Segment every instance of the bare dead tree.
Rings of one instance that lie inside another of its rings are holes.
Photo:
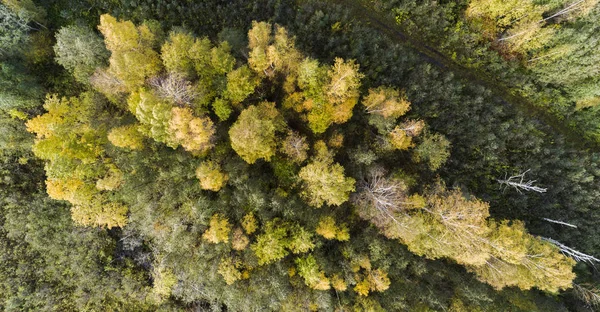
[[[568,226],[573,228],[577,228],[577,226],[572,224],[560,221],[547,218],[541,218],[544,220],[548,222],[549,222],[562,225]]]
[[[124,82],[108,72],[108,70],[104,69],[98,69],[90,78],[91,85],[101,92],[108,94],[115,94],[122,93],[126,92],[126,88]]]
[[[591,290],[584,286],[573,283],[573,290],[576,297],[583,301],[590,309],[595,308],[600,308],[600,290],[593,288]]]
[[[378,211],[387,213],[393,211],[401,209],[401,204],[406,202],[407,194],[407,189],[404,183],[385,178],[385,171],[380,168],[370,170],[368,179],[359,184],[359,196],[357,200],[371,206],[376,208]]]
[[[600,263],[600,259],[598,259],[593,256],[580,252],[561,243],[553,239],[541,237],[541,239],[551,243],[558,247],[563,254],[572,258],[578,262],[584,262],[589,264],[595,267],[595,263]]]
[[[401,130],[405,131],[407,136],[412,137],[418,136],[422,131],[424,127],[425,123],[421,120],[409,120],[400,124],[400,130]]]
[[[541,193],[545,193],[547,190],[547,188],[543,188],[533,185],[538,180],[531,180],[525,181],[525,174],[531,170],[529,169],[524,172],[520,174],[503,179],[497,179],[496,181],[501,185],[505,185],[505,189],[510,186],[522,194],[521,190],[530,191]]]
[[[560,10],[554,14],[548,17],[542,19],[536,22],[535,25],[543,23],[551,19],[565,14],[575,10],[578,9],[581,4],[587,0],[578,0],[576,1],[565,8]],[[522,35],[528,32],[532,27],[530,26],[525,30],[507,37],[504,37],[497,40],[498,41],[506,41]]]
[[[306,142],[306,137],[302,136],[296,131],[290,131],[288,135],[282,145],[283,152],[290,157],[295,161],[299,163],[307,159],[307,155],[308,145]]]
[[[192,86],[191,83],[179,75],[175,74],[170,74],[163,77],[154,77],[149,80],[149,84],[153,87],[161,98],[169,99],[179,105],[183,105],[190,104],[194,100],[197,95]]]

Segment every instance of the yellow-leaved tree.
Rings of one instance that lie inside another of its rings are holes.
[[[320,141],[316,145],[317,154],[312,161],[300,170],[299,175],[304,184],[304,190],[302,194],[309,204],[314,207],[319,208],[325,203],[328,205],[339,206],[348,200],[351,192],[355,191],[355,179],[344,176],[344,169],[339,163],[333,163],[333,161],[328,153],[327,148],[324,142]]]
[[[387,178],[382,170],[372,170],[364,182],[359,185],[359,191],[354,200],[359,216],[371,222],[387,237],[400,240],[412,252],[432,259],[449,258],[464,266],[470,271],[476,273],[478,278],[499,289],[508,286],[516,286],[522,289],[538,288],[553,293],[570,288],[575,275],[572,271],[575,261],[561,253],[557,247],[527,233],[522,222],[499,222],[489,219],[489,205],[479,199],[466,197],[459,189],[447,190],[442,184],[430,190],[425,197],[408,195],[407,188],[403,182],[394,178]]]
[[[229,130],[229,134],[232,147],[240,157],[250,164],[254,163],[259,159],[270,160],[277,150],[276,133],[285,130],[285,122],[275,107],[275,103],[264,102],[256,106],[251,106],[244,110]]]
[[[157,24],[147,23],[137,27],[131,21],[117,21],[117,19],[107,14],[100,16],[100,25],[97,27],[104,36],[107,48],[111,51],[110,64],[108,71],[111,74],[117,79],[123,82],[127,88],[131,91],[135,90],[144,84],[146,79],[157,75],[162,67],[159,55],[153,48],[159,44],[159,39],[157,35]]]
[[[109,200],[108,193],[118,188],[122,181],[122,175],[106,156],[104,146],[108,143],[107,132],[102,123],[96,127],[92,126],[92,120],[107,118],[100,109],[105,104],[99,94],[89,93],[83,93],[80,97],[66,98],[60,98],[54,95],[49,95],[44,104],[47,113],[36,117],[27,122],[28,131],[37,134],[33,150],[36,156],[47,161],[46,168],[47,179],[46,183],[48,195],[55,199],[69,201],[72,205],[72,217],[74,221],[84,225],[114,227],[126,225],[128,208],[119,202],[113,202]]]

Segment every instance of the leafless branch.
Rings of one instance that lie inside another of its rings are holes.
[[[174,103],[181,105],[190,104],[197,95],[192,88],[191,83],[179,75],[171,74],[164,77],[155,77],[150,79],[149,83],[157,92],[160,97],[172,100]]]
[[[379,168],[371,170],[369,179],[360,185],[361,193],[361,199],[374,207],[381,212],[387,212],[399,210],[399,205],[405,202],[406,196],[406,187],[400,182],[389,180],[384,177],[385,171]]]
[[[579,299],[583,301],[591,308],[600,308],[600,299],[599,290],[595,288],[591,290],[575,283],[573,283],[573,289],[575,294]]]
[[[600,259],[598,259],[593,256],[585,254],[567,246],[553,239],[541,237],[541,239],[549,242],[557,246],[564,255],[569,256],[575,260],[579,262],[584,262],[589,264],[593,266],[597,263],[600,263]]]
[[[541,193],[545,193],[547,190],[547,188],[543,188],[533,185],[538,180],[529,180],[525,182],[525,178],[524,177],[526,173],[530,171],[530,168],[524,172],[518,175],[513,176],[503,179],[497,179],[496,181],[501,185],[505,185],[506,187],[510,186],[522,194],[521,190],[530,191]]]
[[[573,228],[577,228],[577,226],[575,225],[560,221],[547,218],[541,218],[544,220],[549,222],[563,225],[568,226]]]
[[[577,9],[580,4],[586,1],[587,0],[578,0],[565,8],[548,17],[544,18],[543,19],[538,21],[534,25],[540,24],[545,22],[555,17],[566,14],[567,13]],[[533,28],[530,26],[525,30],[507,37],[501,38],[497,40],[499,41],[506,41],[519,36],[528,32],[528,31]]]

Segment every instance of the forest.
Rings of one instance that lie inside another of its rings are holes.
[[[435,0],[196,0],[0,0],[0,311],[600,311],[600,98],[600,1],[596,0]]]

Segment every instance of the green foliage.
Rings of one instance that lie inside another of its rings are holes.
[[[242,66],[232,71],[227,74],[227,87],[224,94],[226,99],[230,101],[234,104],[239,104],[245,100],[249,96],[253,93],[256,87],[260,84],[260,80],[257,78],[247,66]]]
[[[267,222],[264,226],[264,232],[257,236],[255,243],[251,245],[251,248],[257,256],[259,265],[265,265],[281,259],[288,255],[290,251],[295,254],[304,253],[313,249],[315,245],[312,241],[312,235],[302,227],[296,224],[281,221],[278,218]]]
[[[14,56],[23,51],[23,49],[29,41],[28,32],[33,29],[28,25],[31,17],[26,14],[19,14],[20,12],[4,4],[0,4],[0,15],[1,19],[0,28],[3,30],[0,36],[0,54],[4,57]]]
[[[288,255],[290,251],[286,250],[287,244],[287,229],[283,226],[277,220],[273,220],[266,223],[264,227],[264,232],[257,236],[255,243],[251,245],[251,248],[257,256],[259,265],[268,264],[281,259]]]
[[[95,33],[90,29],[77,26],[68,26],[60,29],[56,34],[56,43],[54,46],[54,50],[56,57],[56,62],[66,68],[79,82],[88,83],[90,77],[98,67],[103,67],[107,62],[110,55],[104,44],[103,40]]]
[[[352,60],[347,62],[340,58],[336,58],[333,67],[321,66],[318,61],[305,58],[298,66],[297,70],[298,74],[297,85],[301,92],[292,93],[288,99],[289,105],[299,112],[306,112],[306,118],[312,131],[317,134],[322,133],[333,123],[341,124],[349,120],[352,116],[352,110],[358,101],[360,81],[364,75],[358,72],[359,66]]]
[[[172,118],[172,112],[173,108],[171,104],[162,101],[150,91],[146,89],[140,89],[139,92],[135,92],[131,94],[127,101],[129,106],[129,110],[133,113],[141,124],[138,129],[141,133],[159,142],[164,143],[171,147],[175,148],[180,143],[171,135],[170,126],[170,122]]]
[[[12,62],[0,62],[0,110],[6,112],[13,111],[27,112],[39,107],[43,101],[43,93],[40,85],[34,76],[20,63],[11,61]]]
[[[430,169],[434,171],[438,169],[445,163],[448,158],[450,154],[450,143],[443,135],[439,134],[432,135],[426,135],[421,143],[416,147],[413,159],[417,162],[427,162]]]
[[[309,256],[305,258],[298,258],[295,262],[297,266],[299,275],[304,278],[306,285],[313,289],[320,290],[326,290],[330,289],[330,280],[325,276],[324,272],[320,270],[319,266],[313,256]]]
[[[161,57],[164,65],[167,71],[181,75],[187,78],[191,78],[194,76],[195,72],[194,60],[191,58],[194,56],[193,52],[197,53],[203,50],[194,45],[202,45],[203,41],[196,42],[194,37],[188,34],[172,32],[169,36],[168,41],[164,43],[161,49]]]
[[[229,118],[233,111],[231,106],[226,100],[219,98],[217,98],[212,104],[213,110],[215,114],[216,114],[220,121],[225,121]]]
[[[47,188],[52,197],[68,200],[74,206],[28,195],[44,186],[43,168],[28,152],[31,140],[18,121],[36,113],[35,90],[20,86],[28,70],[7,69],[2,85],[3,109],[0,113],[1,144],[0,161],[0,260],[0,306],[9,310],[179,310],[184,309],[306,311],[356,310],[361,311],[443,310],[458,309],[492,311],[520,310],[563,311],[563,303],[538,292],[519,291],[536,287],[552,293],[571,286],[573,264],[554,247],[527,233],[522,222],[494,221],[490,216],[500,219],[527,217],[534,234],[578,236],[539,225],[539,214],[561,203],[563,220],[595,199],[594,158],[565,148],[560,138],[515,113],[475,82],[440,72],[411,51],[349,16],[344,8],[324,2],[280,2],[232,3],[171,1],[166,5],[159,1],[133,0],[126,3],[85,0],[66,9],[64,1],[48,3],[51,31],[78,18],[94,23],[99,9],[135,21],[159,19],[163,26],[186,25],[203,37],[198,38],[180,28],[173,28],[166,39],[155,21],[141,26],[104,18],[103,32],[112,53],[133,60],[130,65],[113,61],[108,69],[97,69],[90,82],[111,100],[92,93],[47,102],[50,112],[27,123],[39,136],[34,150],[46,161]],[[549,195],[499,193],[494,178],[519,166],[532,167],[544,184],[554,180],[560,192],[549,187]],[[43,72],[45,86],[63,94],[75,94],[90,86],[70,85],[72,80],[29,60],[35,74]],[[492,204],[461,193],[428,186],[434,177],[428,168],[410,163],[411,158],[439,168],[440,179],[463,186]],[[411,18],[424,13],[418,9],[430,4],[432,16],[451,5],[426,1],[412,4]],[[446,149],[433,131],[441,131],[452,143],[452,155],[432,160]],[[384,108],[382,114],[352,111],[360,97],[372,109]],[[393,174],[372,180],[366,172],[383,167]],[[258,16],[286,26],[250,22]],[[97,228],[62,226],[71,223],[70,218]],[[238,31],[250,28],[247,49]],[[421,258],[413,253],[432,259],[445,258],[466,267]],[[335,210],[310,210],[310,206],[336,205]],[[235,33],[215,35],[225,23]],[[408,111],[408,98],[412,103],[410,119],[396,120]],[[496,287],[517,286],[499,293],[483,283]],[[40,39],[37,55],[51,45]],[[419,139],[425,120],[431,133]],[[467,7],[463,4],[445,12],[450,15]],[[227,43],[213,44],[208,38],[225,38]],[[578,222],[583,233],[589,233],[590,225]],[[584,246],[594,246],[594,239],[580,240]],[[119,225],[108,232],[97,225]],[[139,68],[154,62],[156,66],[145,72]],[[140,52],[151,56],[141,65]],[[88,3],[93,9],[76,12]],[[74,234],[55,229],[57,224]],[[524,207],[537,207],[518,215]],[[502,275],[486,267],[501,268]],[[394,206],[376,206],[391,201]]]

